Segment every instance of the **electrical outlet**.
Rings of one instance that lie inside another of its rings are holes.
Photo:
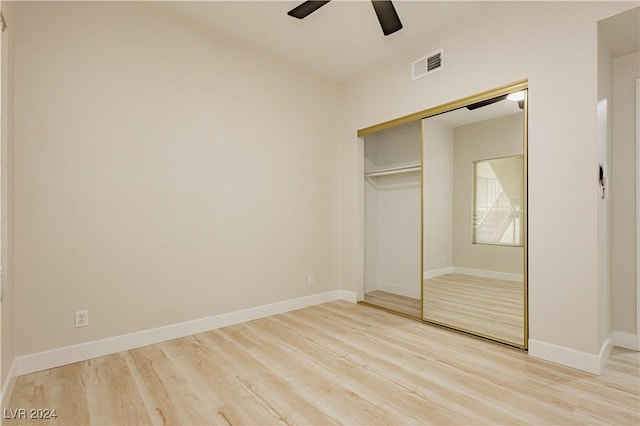
[[[314,274],[310,274],[309,276],[308,274],[308,285],[311,286],[314,284],[315,280],[315,276]]]
[[[89,312],[90,311],[86,310],[75,311],[75,327],[85,327],[89,325]]]

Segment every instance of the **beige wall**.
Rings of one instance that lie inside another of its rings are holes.
[[[423,223],[423,249],[425,278],[441,275],[443,271],[437,271],[453,266],[453,227],[454,207],[453,203],[454,163],[454,132],[451,127],[434,119],[425,119],[421,121],[423,126],[423,162],[424,166],[423,177],[423,200],[424,204],[423,211],[424,216]]]
[[[598,165],[603,164],[608,181],[607,185],[610,190],[612,158],[611,129],[611,86],[612,70],[611,55],[606,41],[599,29],[598,34],[598,103],[596,109],[597,119]],[[598,264],[599,300],[611,300],[611,199],[610,194],[608,198],[599,197],[598,202]],[[599,335],[601,339],[607,338],[611,331],[610,308],[612,303],[600,303],[599,310]]]
[[[13,28],[9,26],[2,35],[2,107],[1,128],[2,132],[1,163],[1,198],[2,220],[0,233],[2,237],[0,252],[2,281],[1,331],[0,352],[1,359],[0,384],[3,388],[11,378],[8,374],[15,357],[15,311],[16,303],[15,298],[13,256],[14,232],[13,233],[14,213],[12,207],[14,199],[13,187],[14,183],[14,165],[12,160],[14,153],[14,113]],[[13,4],[3,1],[1,7],[4,18],[9,24],[13,19]],[[3,399],[3,404],[8,404],[7,400]]]
[[[635,3],[599,2],[497,2],[490,12],[481,12],[430,37],[420,48],[400,61],[379,68],[349,84],[343,150],[343,259],[342,281],[345,289],[358,290],[362,285],[362,264],[359,252],[363,238],[361,214],[363,191],[357,175],[362,162],[355,133],[358,129],[525,78],[529,80],[529,316],[531,339],[592,354],[599,352],[604,339],[599,334],[599,306],[610,302],[599,300],[598,263],[598,184],[595,174],[598,155],[595,106],[597,102],[597,21],[635,6]],[[410,61],[439,48],[445,48],[445,60],[443,70],[412,82],[409,77]]]
[[[614,330],[635,334],[639,332],[637,329],[636,296],[636,136],[636,104],[636,79],[640,78],[640,54],[634,53],[613,59],[612,80],[612,99],[613,161],[611,173],[612,225],[612,260],[611,270],[612,292],[612,326]]]
[[[510,114],[510,115],[455,128],[454,133],[454,148],[453,231],[453,266],[458,267],[516,274],[523,274],[523,247],[515,247],[479,244],[472,244],[473,182],[472,161],[519,155],[523,155],[523,114]]]
[[[155,14],[155,9],[143,3],[24,3],[16,4],[12,26],[15,38],[15,259],[17,355],[27,354],[322,292],[340,288],[340,89],[260,52],[173,17]],[[73,328],[74,310],[89,309],[90,327]],[[307,273],[316,275],[314,287],[307,285]]]

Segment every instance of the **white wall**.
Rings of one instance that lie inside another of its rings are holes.
[[[530,344],[534,342],[536,355],[568,363],[579,357],[582,368],[597,370],[603,339],[599,334],[599,309],[609,300],[599,300],[598,263],[598,186],[596,175],[598,155],[596,117],[597,89],[597,21],[635,6],[634,2],[497,2],[490,12],[481,12],[425,40],[422,48],[406,58],[360,76],[349,84],[343,150],[343,242],[344,258],[342,278],[344,288],[358,290],[362,284],[362,265],[359,251],[362,239],[362,188],[356,179],[361,165],[356,130],[525,78],[529,81],[529,304]],[[416,81],[410,81],[410,61],[438,48],[445,48],[445,61],[443,70]]]
[[[506,116],[458,127],[454,131],[454,183],[453,194],[453,266],[458,267],[523,275],[523,248],[497,245],[472,244],[473,190],[473,161],[518,155],[523,155],[523,114],[511,114]]]
[[[21,2],[14,5],[13,28],[15,47],[15,278],[17,355],[23,355],[332,290],[340,288],[340,92],[338,86],[318,79],[262,53],[176,18],[160,14],[144,3]],[[74,310],[89,309],[90,327],[74,328]],[[307,273],[317,276],[313,288],[307,284]]]
[[[425,279],[434,276],[442,275],[441,270],[453,267],[453,227],[454,207],[453,202],[454,188],[454,133],[453,128],[434,119],[423,119],[422,123],[423,129],[423,162],[424,166],[423,177],[423,187],[424,201],[423,212],[424,216],[423,223],[423,247]]]
[[[607,42],[603,39],[601,31],[598,31],[598,102],[596,107],[597,121],[598,165],[603,165],[607,181],[608,198],[603,198],[599,193],[598,206],[598,275],[599,300],[611,300],[611,207],[612,201],[610,192],[612,171],[612,160],[611,91],[612,66],[610,53]],[[610,333],[611,325],[610,304],[601,303],[599,307],[599,333],[600,339],[606,339]]]
[[[640,54],[634,53],[612,59],[612,100],[613,160],[611,178],[612,220],[612,265],[611,270],[612,292],[612,326],[614,330],[638,335],[636,305],[636,137],[635,118],[636,110],[635,89],[636,79],[640,78]]]
[[[377,226],[378,252],[377,261],[378,265],[377,288],[383,290],[413,298],[420,298],[420,197],[419,174],[411,177],[403,176],[402,188],[390,189],[385,189],[378,191],[378,222]]]
[[[366,141],[365,150],[366,171],[395,167],[401,167],[415,164],[420,162],[420,126],[418,122],[396,127],[367,135],[363,138]]]
[[[378,212],[378,191],[374,185],[370,182],[365,180],[364,185],[364,266],[364,286],[361,292],[366,292],[378,290],[380,278],[380,264],[378,260],[379,254],[378,246],[379,248],[378,228],[380,222]]]

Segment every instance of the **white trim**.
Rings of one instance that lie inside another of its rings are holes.
[[[434,278],[452,273],[453,273],[453,267],[450,266],[448,267],[426,271],[423,271],[423,279],[429,279]]]
[[[611,339],[606,339],[602,346],[598,355],[591,354],[584,352],[561,346],[532,339],[528,340],[528,349],[529,355],[538,358],[553,362],[584,371],[595,374],[600,375],[603,369],[604,364],[612,348]]]
[[[496,271],[476,269],[471,268],[455,267],[454,265],[453,269],[454,273],[476,276],[480,277],[497,279],[523,282],[523,274],[519,274]]]
[[[338,299],[346,301],[352,303],[357,303],[359,299],[359,293],[357,292],[345,290],[337,290],[339,296]]]
[[[447,267],[423,272],[424,279],[429,279],[452,273],[455,273],[480,277],[523,282],[523,274],[519,274],[496,271],[468,268],[452,266],[454,267]]]
[[[638,334],[628,333],[629,332],[613,331],[613,345],[637,351],[640,351],[640,337]]]
[[[9,403],[11,398],[16,381],[17,373],[16,375],[17,365],[17,361],[15,358],[8,371],[3,384],[0,394],[0,408],[4,413],[4,409],[8,408]]]
[[[252,320],[337,300],[354,301],[356,296],[354,292],[342,290],[337,290],[274,303],[222,314],[209,317],[118,336],[21,356],[16,359],[16,375],[22,375],[115,353],[129,350],[135,348],[237,324]]]
[[[601,374],[604,369],[607,360],[614,346],[613,341],[613,336],[611,336],[605,340],[602,345],[598,356],[600,360],[600,369],[598,374]]]

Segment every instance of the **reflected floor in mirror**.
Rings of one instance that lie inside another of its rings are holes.
[[[420,318],[420,300],[380,290],[374,290],[376,291],[371,291],[364,294],[364,301],[374,305],[419,318]]]
[[[523,283],[521,282],[473,276],[453,273],[432,278],[424,281],[424,318],[436,322],[467,330],[471,330],[478,334],[522,345],[524,340],[523,295]]]

